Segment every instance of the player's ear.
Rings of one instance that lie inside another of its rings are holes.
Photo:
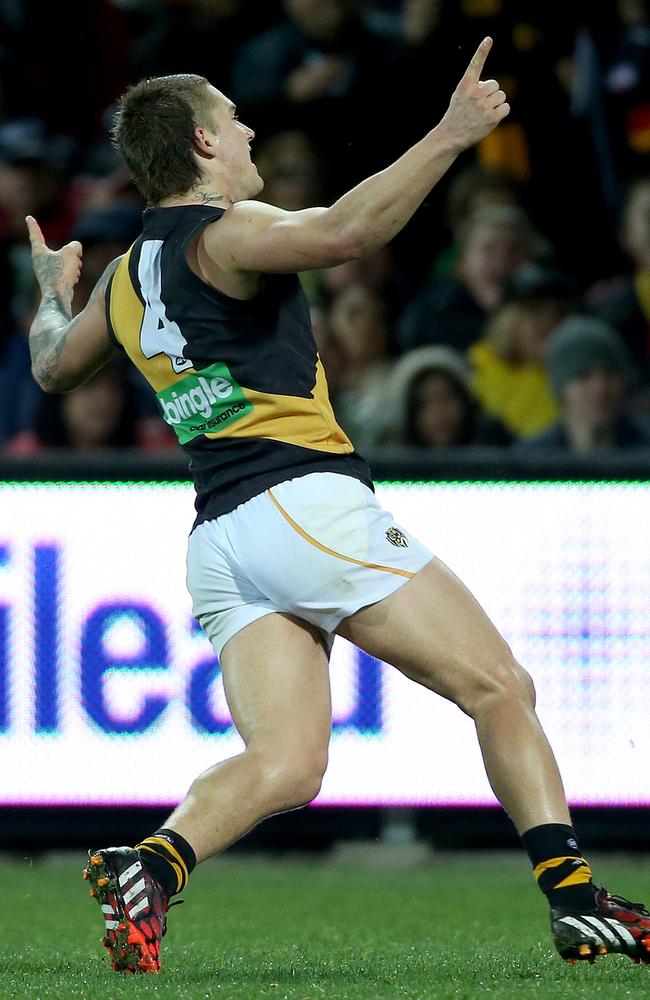
[[[206,129],[199,126],[194,129],[193,145],[196,152],[201,156],[208,158],[214,158],[216,154],[216,138]]]

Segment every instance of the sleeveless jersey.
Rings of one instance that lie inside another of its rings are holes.
[[[325,375],[313,337],[307,301],[296,275],[262,275],[257,295],[245,302],[226,295],[200,279],[186,263],[186,245],[205,225],[217,222],[225,210],[196,205],[146,210],[141,235],[120,261],[106,289],[106,311],[109,333],[154,388],[165,421],[172,427],[188,456],[196,493],[197,524],[226,512],[282,481],[322,470],[355,476],[372,488],[369,468],[337,423],[330,404]]]

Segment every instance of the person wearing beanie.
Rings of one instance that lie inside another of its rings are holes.
[[[563,451],[578,454],[585,454],[604,449],[650,447],[650,426],[627,412],[628,389],[634,379],[634,370],[628,351],[616,330],[601,320],[585,315],[573,315],[561,322],[553,332],[547,344],[545,358],[550,384],[560,407],[560,419],[544,433],[517,444],[517,451],[522,453],[540,450]]]

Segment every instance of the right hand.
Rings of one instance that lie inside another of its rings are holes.
[[[82,263],[82,247],[80,242],[74,240],[56,252],[47,247],[43,234],[36,220],[31,216],[27,216],[26,221],[31,244],[33,268],[43,295],[54,294],[60,297],[67,305],[71,304],[74,287],[80,278]]]
[[[496,80],[481,81],[480,76],[492,45],[492,39],[488,37],[480,44],[469,65],[452,96],[449,107],[440,124],[449,134],[452,145],[459,153],[484,139],[510,113],[510,106],[507,102],[505,93],[500,88]]]

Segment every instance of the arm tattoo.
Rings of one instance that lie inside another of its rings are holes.
[[[37,382],[46,390],[55,388],[59,357],[69,334],[72,324],[70,304],[63,301],[62,297],[54,292],[47,292],[43,297],[39,308],[32,323],[29,335],[29,342],[33,374]]]
[[[30,328],[29,341],[33,376],[43,389],[51,391],[56,390],[60,355],[78,319],[71,316],[72,290],[66,285],[63,291],[57,291],[54,286],[63,269],[62,261],[58,257],[42,255],[34,259],[34,270],[43,290],[41,303]],[[96,285],[89,299],[88,306],[103,298],[107,285],[121,258],[118,258],[110,263]]]
[[[36,277],[44,295],[48,289],[55,288],[60,279],[64,269],[64,264],[62,259],[53,254],[39,253],[33,257],[33,266]]]

